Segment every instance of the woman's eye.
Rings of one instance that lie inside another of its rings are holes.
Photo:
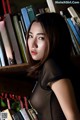
[[[44,40],[46,38],[42,37],[37,38],[40,40]]]
[[[33,36],[31,35],[29,35],[28,38],[33,38]]]

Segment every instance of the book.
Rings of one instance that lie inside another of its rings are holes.
[[[13,120],[25,120],[20,112],[18,112],[20,111],[16,112],[13,114],[12,115]],[[26,118],[26,120],[27,120],[27,119]]]
[[[1,112],[1,117],[2,119],[0,120],[13,120],[11,115],[9,109],[6,109]]]
[[[47,4],[49,8],[50,12],[56,12],[55,7],[53,1],[54,0],[46,0]]]
[[[9,0],[6,0],[6,1],[8,12],[9,13],[11,14],[12,12],[11,13],[11,8]]]
[[[69,12],[71,16],[71,17],[76,18],[78,18],[79,17],[77,13],[72,6],[68,7],[67,9]]]
[[[79,23],[80,26],[80,19],[79,15],[75,9],[71,6],[67,8],[67,9],[71,16],[72,17],[76,20],[77,24]]]
[[[28,12],[28,14],[30,21],[31,22],[36,19],[36,17],[35,10],[34,10],[32,5],[27,6],[26,8]]]
[[[22,9],[21,7],[21,12],[23,19],[26,29],[26,31],[27,31],[30,25],[30,21],[27,9],[25,8],[27,7],[23,7]]]
[[[20,110],[20,112],[22,115],[24,119],[25,120],[30,120],[30,117],[28,113],[25,108],[24,108]]]
[[[72,46],[74,50],[75,53],[73,53],[79,55],[80,53],[80,48],[75,36],[69,24],[68,23],[66,16],[65,15],[65,20],[69,29],[72,41]]]
[[[4,19],[3,21],[0,21],[0,30],[3,42],[6,54],[8,62],[8,65],[10,65],[14,64],[14,57],[13,57],[11,45],[9,41],[10,41],[8,36],[6,27]]]
[[[24,100],[24,104],[27,111],[28,109],[28,101],[25,95],[23,98]]]
[[[9,13],[4,15],[4,19],[8,33],[9,39],[10,37],[10,42],[12,47],[12,51],[16,64],[21,64],[22,63],[21,54],[20,53],[18,44],[17,39],[16,37],[14,28],[13,23],[11,17],[11,15]]]
[[[20,29],[22,34],[23,40],[23,41],[26,48],[26,43],[27,45],[26,40],[26,34],[24,28],[23,22],[21,18],[21,14],[18,14],[18,16],[19,20],[18,18]]]
[[[78,41],[78,42],[80,46],[80,37],[77,32],[74,26],[72,20],[71,22],[71,18],[67,18],[67,21],[73,32],[75,36],[77,41]]]
[[[8,65],[7,57],[6,54],[5,50],[2,39],[1,34],[0,32],[0,66],[4,66]]]
[[[15,113],[13,114],[12,115],[12,119],[15,120],[21,120],[18,115],[19,114]]]
[[[9,0],[2,0],[2,4],[4,12],[4,14],[10,13],[11,15],[11,9]]]
[[[27,33],[24,21],[22,16],[20,12],[20,19],[22,26],[24,33],[24,34],[26,38],[26,33]]]
[[[18,17],[19,16],[15,15],[13,17],[13,22],[16,34],[18,41],[19,48],[21,53],[22,59],[24,63],[27,63],[27,55],[25,46],[23,40],[22,35],[19,24]]]
[[[79,35],[80,37],[80,27],[77,23],[73,17],[71,19],[73,23],[75,28]]]
[[[8,13],[7,12],[5,0],[2,0],[2,3],[4,14]]]
[[[74,48],[73,46],[75,54],[80,55],[80,47],[78,43],[74,34],[71,29],[70,27],[69,31],[70,29],[71,39],[72,37],[72,41]]]
[[[33,109],[28,109],[28,112],[30,116],[32,119],[33,120],[38,120],[38,116],[37,115],[34,111]]]

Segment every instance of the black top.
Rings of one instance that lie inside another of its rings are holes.
[[[48,85],[48,83],[53,81],[54,82],[63,78],[70,78],[68,77],[72,78],[68,75],[70,74],[64,74],[65,72],[60,69],[59,66],[58,67],[52,59],[50,59],[46,61],[42,69],[41,73],[39,77],[39,79],[32,92],[31,101],[32,106],[36,109],[39,114],[39,119],[42,120],[66,120],[66,119],[62,111],[58,101],[54,93]],[[71,69],[67,70],[65,70],[72,73],[73,72],[69,70]],[[73,86],[74,88],[74,85]]]

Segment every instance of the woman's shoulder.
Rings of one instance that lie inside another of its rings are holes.
[[[47,60],[46,60],[43,66],[43,70],[42,71],[40,83],[43,88],[46,88],[48,84],[48,83],[57,81],[58,80],[65,77],[64,76],[64,75],[62,71],[53,59],[49,59]]]
[[[65,76],[64,75],[64,74],[62,70],[56,63],[53,59],[49,58],[51,59],[46,60],[43,67],[42,73],[42,77],[48,79],[59,79]]]
[[[45,61],[43,69],[48,72],[51,72],[55,74],[62,73],[62,70],[59,66],[54,60],[54,59],[51,58]]]

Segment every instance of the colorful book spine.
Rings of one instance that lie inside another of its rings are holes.
[[[3,21],[0,21],[0,30],[3,42],[6,54],[8,61],[9,66],[10,65],[14,64],[14,57],[13,57],[11,45],[9,41],[10,41],[8,36],[7,31],[5,24],[5,23],[4,19]]]
[[[79,35],[80,37],[80,27],[77,23],[74,18],[71,18],[71,19],[73,23],[75,28]]]
[[[23,62],[26,63],[27,63],[27,57],[26,48],[25,48],[23,40],[22,35],[19,24],[18,17],[19,16],[15,15],[13,17],[13,22],[15,29],[16,35],[17,37],[20,50]]]
[[[21,64],[22,62],[21,55],[19,49],[18,42],[17,44],[17,39],[15,34],[15,30],[14,29],[12,20],[10,14],[9,13],[4,15],[4,19],[6,24],[7,29],[10,40],[10,42],[11,44],[14,57],[17,64]]]
[[[10,13],[11,15],[11,9],[9,0],[2,0],[2,3],[4,14]]]
[[[32,5],[27,6],[26,8],[28,12],[28,14],[30,21],[31,22],[36,19],[36,15]]]
[[[54,0],[46,0],[47,4],[49,8],[50,12],[56,12],[55,7],[53,1]]]
[[[8,10],[8,14],[9,12],[11,15],[12,11],[11,13],[11,8],[9,0],[6,0]]]
[[[5,1],[6,0],[2,0],[2,3],[4,14],[8,13],[7,12]]]
[[[72,6],[68,7],[67,9],[69,12],[71,16],[71,17],[76,18],[78,18],[78,14],[77,13]]]
[[[80,48],[75,36],[69,24],[68,23],[66,16],[65,19],[69,29],[72,41],[72,45],[75,53],[72,54],[78,54],[79,56],[80,52]]]
[[[1,36],[1,32],[0,35],[0,66],[4,66],[8,65],[7,57],[6,54],[5,49],[3,43],[2,37]]]
[[[30,21],[26,7],[22,8],[21,9],[21,13],[25,24],[26,30],[27,31],[30,25]]]
[[[11,115],[9,109],[6,109],[2,111],[1,114],[5,115],[0,118],[2,120],[13,120]]]
[[[24,119],[25,120],[31,120],[28,113],[25,108],[24,108],[20,110],[20,112],[22,115]]]
[[[67,21],[73,32],[80,46],[80,37],[77,32],[71,20],[71,18],[67,18]]]

